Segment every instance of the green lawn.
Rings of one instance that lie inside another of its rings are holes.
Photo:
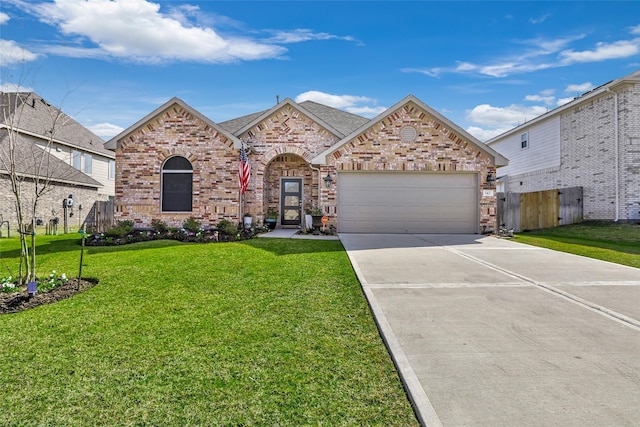
[[[16,314],[0,314],[0,426],[42,425],[61,426],[114,425],[184,426],[237,425],[418,425],[346,255],[339,241],[257,239],[240,243],[196,244],[160,241],[117,247],[88,248],[82,275],[100,279],[98,286],[64,301]],[[79,257],[78,235],[56,237],[39,235],[39,273],[46,274],[52,269],[76,277]],[[0,238],[0,272],[17,269],[18,241]]]
[[[618,224],[611,222],[592,222],[594,221],[542,230],[519,233],[515,236],[516,241],[533,245],[590,257],[634,267],[640,268],[640,225],[634,224]]]

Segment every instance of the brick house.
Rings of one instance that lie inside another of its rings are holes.
[[[155,218],[177,227],[189,216],[197,218],[205,227],[214,225],[222,218],[240,222],[243,212],[251,213],[260,224],[268,211],[278,211],[278,226],[303,227],[305,210],[319,209],[340,232],[425,232],[476,233],[496,229],[496,198],[491,182],[497,166],[507,165],[506,159],[486,146],[415,97],[411,94],[372,120],[309,101],[298,103],[286,98],[268,110],[220,123],[215,123],[179,99],[173,98],[108,142],[106,146],[116,151],[116,219],[133,219],[139,228],[147,228]],[[249,187],[241,201],[238,188],[239,150],[244,142],[252,169]]]
[[[48,189],[40,196],[35,217],[44,223],[54,218],[62,219],[63,201],[73,195],[74,205],[68,214],[73,214],[70,225],[74,228],[82,226],[90,215],[95,202],[113,198],[115,191],[115,153],[104,148],[104,141],[99,137],[35,93],[31,92],[0,92],[0,198],[5,201],[0,207],[0,214],[13,228],[17,220],[15,199],[12,192],[9,171],[11,167],[9,160],[9,143],[11,138],[16,142],[15,163],[17,174],[20,178],[23,204],[23,210],[32,205],[36,177],[48,182]]]
[[[583,187],[583,211],[585,219],[601,220],[640,221],[640,69],[626,76],[600,86],[566,104],[490,140],[487,145],[510,159],[509,164],[498,169],[498,190],[518,193],[574,187]]]

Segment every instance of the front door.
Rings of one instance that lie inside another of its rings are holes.
[[[302,198],[302,178],[283,178],[281,182],[281,224],[298,226],[301,224]]]

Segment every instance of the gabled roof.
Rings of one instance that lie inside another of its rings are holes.
[[[298,104],[288,98],[270,109],[222,122],[218,124],[237,136],[238,136],[280,108],[286,103],[303,112],[313,120],[326,127],[332,133],[338,132],[339,137],[346,135],[363,124],[369,121],[369,119],[331,107],[311,101],[304,101]]]
[[[340,141],[327,149],[312,159],[311,164],[326,164],[326,157],[340,148],[361,134],[374,126],[398,110],[404,107],[407,103],[412,102],[459,135],[469,142],[477,147],[481,151],[494,158],[496,166],[503,166],[508,164],[508,160],[497,152],[483,143],[473,136],[433,109],[421,101],[413,95],[409,95],[373,119],[368,121],[345,137]]]
[[[24,136],[16,133],[15,138],[15,162],[16,172],[19,176],[31,178],[48,179],[52,181],[70,184],[97,188],[102,186],[102,184],[63,161],[59,159]],[[9,134],[5,128],[0,131],[0,174],[8,174],[10,166],[9,161],[10,156],[9,149]]]
[[[49,103],[34,92],[0,92],[0,127],[10,127],[22,133],[46,140],[52,139],[56,143],[106,157],[111,159],[115,158],[115,154],[104,147],[104,142],[101,138]]]
[[[123,140],[138,130],[142,126],[164,112],[172,106],[177,105],[184,109],[196,117],[208,126],[214,129],[235,143],[240,143],[236,137],[228,130],[208,118],[179,98],[174,97],[156,109],[110,140],[105,145],[106,147],[114,150],[117,148],[119,141]]]
[[[329,115],[326,110],[322,110],[316,106],[321,104],[311,103],[304,106],[298,104],[289,98],[287,98],[278,103],[270,109],[253,116],[252,120],[247,122],[245,125],[234,132],[236,135],[240,135],[258,124],[279,110],[287,106],[288,106],[299,111],[339,138],[343,138],[344,134],[340,130],[336,128],[336,124],[340,127],[342,123],[330,123],[325,120],[337,117],[337,114]],[[325,118],[316,115],[316,112],[320,112]],[[330,109],[331,107],[321,106]]]
[[[578,105],[622,85],[629,84],[640,84],[640,69],[628,75],[618,79],[610,81],[576,98],[570,102],[547,112],[533,119],[497,136],[490,139],[486,144],[490,145],[514,133],[523,131],[527,127],[539,122],[546,120],[564,112],[568,109],[574,108]]]
[[[347,135],[356,129],[368,122],[370,119],[363,117],[331,107],[311,101],[304,101],[298,104],[312,113],[317,117],[330,124],[343,135]]]

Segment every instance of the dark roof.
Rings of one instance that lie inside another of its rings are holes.
[[[234,134],[241,129],[250,123],[258,117],[266,112],[267,110],[259,112],[250,114],[226,121],[218,123],[219,126],[231,133]]]
[[[15,134],[15,164],[17,175],[24,177],[38,177],[42,179],[48,178],[53,181],[84,186],[95,187],[102,187],[102,184],[63,161],[59,159],[34,143],[24,136],[19,134]],[[9,146],[10,141],[9,132],[5,129],[0,129],[0,174],[8,174],[10,166],[9,161],[10,157]],[[41,171],[38,173],[38,167]]]
[[[115,158],[114,153],[104,147],[104,141],[99,137],[35,93],[31,92],[0,92],[0,109],[3,113],[0,117],[0,123],[34,135],[46,140],[50,139],[53,130],[53,140],[57,143],[74,147],[110,158]]]
[[[302,108],[315,116],[315,118],[320,119],[332,127],[343,135],[347,135],[369,121],[369,119],[331,107],[327,106],[311,101],[304,101],[298,104]],[[220,126],[234,134],[244,128],[269,110],[265,110],[219,123]]]
[[[311,101],[304,101],[299,104],[319,118],[333,126],[333,127],[344,135],[347,135],[371,120],[369,119],[331,107]]]

